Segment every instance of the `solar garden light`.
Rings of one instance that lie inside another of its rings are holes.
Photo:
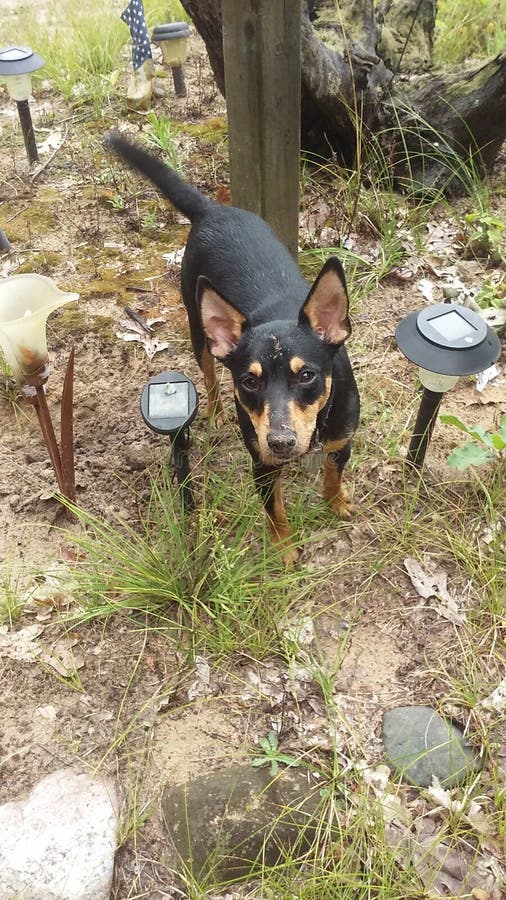
[[[198,410],[198,395],[193,382],[182,373],[175,371],[168,371],[152,377],[142,391],[140,402],[142,416],[147,426],[156,433],[169,436],[172,444],[172,458],[178,483],[181,487],[184,506],[188,508],[194,508],[194,498],[190,480],[190,472],[188,452],[189,446],[189,427],[195,418]]]
[[[31,49],[14,46],[0,49],[0,80],[5,82],[10,96],[17,104],[18,112],[28,159],[30,164],[38,162],[38,154],[28,100],[32,90],[32,73],[44,65],[44,60]]]
[[[188,52],[188,39],[190,35],[190,28],[186,22],[177,22],[154,27],[152,35],[152,42],[160,45],[164,63],[171,68],[176,96],[185,97],[187,93],[184,77],[183,65],[187,58]]]
[[[418,468],[422,466],[443,395],[456,384],[460,376],[479,373],[493,364],[500,355],[500,342],[496,334],[476,312],[462,306],[440,303],[410,314],[399,323],[396,330],[397,346],[407,358],[419,366],[419,377],[423,387],[423,394],[407,456],[408,463]]]
[[[61,494],[71,501],[75,501],[75,480],[72,403],[73,393],[74,347],[70,353],[64,383],[61,407],[61,449],[58,445],[47,404],[44,386],[49,376],[49,363],[46,332],[46,322],[50,313],[65,304],[77,299],[79,294],[62,292],[50,278],[36,274],[21,274],[0,280],[0,347],[15,379],[20,387],[23,398],[34,406],[53,467]]]
[[[0,227],[0,252],[7,252],[10,248],[10,243],[4,231]]]

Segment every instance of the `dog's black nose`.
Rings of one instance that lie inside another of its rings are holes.
[[[289,429],[285,429],[280,432],[269,432],[267,435],[267,443],[270,449],[278,456],[288,456],[295,447],[297,442],[296,434]]]

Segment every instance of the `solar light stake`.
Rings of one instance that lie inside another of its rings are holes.
[[[422,398],[418,412],[407,456],[407,462],[420,469],[423,464],[427,448],[431,438],[441,402],[445,392],[456,384],[459,378],[450,376],[440,376],[419,368],[419,374],[423,387]],[[428,388],[427,383],[432,384],[436,389]]]
[[[0,49],[0,77],[6,84],[10,97],[16,101],[25,147],[30,165],[38,161],[38,154],[28,100],[31,93],[31,74],[44,65],[44,60],[29,48],[13,47]]]
[[[172,371],[162,373],[149,380],[142,392],[140,402],[142,416],[147,426],[156,433],[169,436],[172,444],[172,459],[178,483],[180,485],[184,508],[191,509],[195,505],[190,476],[189,452],[189,428],[198,411],[198,394],[191,380],[181,373]]]
[[[400,322],[396,330],[397,345],[404,355],[419,366],[419,376],[424,389],[407,456],[408,463],[417,468],[422,468],[443,394],[456,384],[460,376],[479,373],[492,365],[500,355],[500,342],[496,334],[477,313],[464,307],[442,303],[434,305],[409,315]]]
[[[28,99],[16,101],[26,152],[30,164],[38,162],[39,158],[35,138],[32,120],[29,106]]]

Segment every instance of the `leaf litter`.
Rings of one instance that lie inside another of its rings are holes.
[[[466,621],[466,613],[461,609],[455,594],[450,593],[447,586],[448,578],[448,573],[434,563],[426,555],[423,568],[417,560],[408,557],[403,560],[404,566],[412,584],[418,595],[424,599],[433,599],[437,602],[431,606],[438,615],[457,625],[463,625]]]

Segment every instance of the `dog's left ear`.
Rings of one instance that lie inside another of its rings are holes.
[[[209,280],[204,276],[199,276],[197,283],[197,300],[199,305],[202,324],[206,335],[210,352],[219,360],[223,360],[237,347],[244,329],[248,324],[246,317],[229,301],[217,292]]]
[[[318,335],[323,340],[333,344],[341,344],[351,335],[351,325],[348,315],[348,298],[344,270],[339,260],[335,257],[330,257],[325,263],[313,285],[299,313],[299,323],[308,324]]]

